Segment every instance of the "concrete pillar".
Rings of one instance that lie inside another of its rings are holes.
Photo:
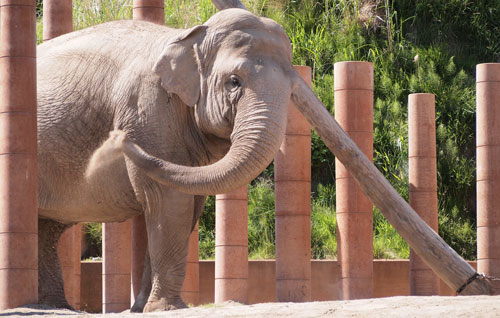
[[[477,175],[477,272],[500,278],[500,167],[499,163],[500,157],[500,63],[477,64],[476,73],[476,82],[477,106],[476,125],[477,131],[476,135]],[[492,281],[496,288],[500,288],[500,281]]]
[[[311,255],[310,251],[311,239],[310,221],[311,205],[310,199],[311,191],[311,150],[310,125],[291,103],[288,108],[288,117],[285,138],[274,161],[275,167],[275,203],[276,213],[275,217],[276,247],[276,296],[278,302],[305,302],[311,300],[311,268],[310,261]],[[307,83],[311,86],[311,68],[306,66],[295,66],[296,70]]]
[[[132,218],[132,243],[131,278],[131,301],[133,304],[140,290],[145,258],[145,254],[147,247],[147,233],[144,215],[140,215]],[[148,21],[154,23],[164,25],[164,0],[133,0],[133,19]]]
[[[438,227],[437,171],[436,148],[435,105],[435,98],[433,94],[410,94],[408,98],[409,163],[409,189],[410,205],[429,226],[437,233]],[[410,285],[411,295],[439,295],[439,288],[440,282],[438,277],[411,248],[410,251]]]
[[[72,16],[72,0],[43,0],[43,40],[46,41],[59,36],[73,31]],[[62,235],[59,241],[57,249],[63,275],[65,295],[66,299],[71,306],[75,307],[75,295],[77,291],[75,271],[77,270],[75,267],[75,242],[79,240],[79,235],[75,234],[76,227],[70,227]]]
[[[133,19],[148,21],[153,23],[160,24],[164,24],[164,0],[133,0]]]
[[[145,259],[147,247],[147,234],[145,220],[144,215],[139,215],[131,219],[131,289],[131,303],[135,303],[135,299],[140,291]]]
[[[73,31],[72,10],[72,0],[43,0],[43,40],[46,41],[59,36]]]
[[[1,0],[0,6],[0,176],[0,310],[37,302],[38,296],[37,209],[37,141],[36,118],[36,39],[35,0]]]
[[[343,299],[352,299],[369,298],[373,296],[373,220],[372,205],[369,199],[365,196],[355,180],[340,162],[336,159],[336,211],[338,230],[338,257],[341,268],[341,287]],[[334,81],[335,117],[337,121],[369,159],[373,159],[373,64],[368,62],[340,62],[334,64]]]
[[[64,290],[66,299],[69,305],[73,306],[74,302],[74,292],[75,282],[74,267],[75,263],[74,250],[74,227],[70,227],[64,231],[59,240],[57,248],[64,284]]]
[[[181,293],[181,297],[186,304],[199,305],[199,247],[198,226],[198,222],[190,236],[189,241],[189,247],[187,260],[186,275]]]
[[[80,309],[81,275],[81,258],[82,250],[81,252],[82,230],[82,224],[77,224],[73,226],[74,232],[73,249],[74,263],[73,267],[74,275],[73,282],[74,286],[73,291],[73,305],[72,305],[74,309],[78,310]]]
[[[103,287],[102,291],[103,297],[103,313],[107,313],[120,312],[130,308],[131,256],[131,220],[119,223],[103,223],[103,262],[102,279]]]
[[[247,186],[243,187],[228,193],[216,196],[216,235],[215,258],[215,303],[221,303],[228,300],[231,300],[242,303],[248,303],[248,237]]]

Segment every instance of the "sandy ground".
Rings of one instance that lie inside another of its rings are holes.
[[[22,307],[4,311],[0,311],[0,317],[38,317],[42,318],[53,317],[63,317],[114,318],[123,317],[128,318],[137,317],[176,317],[180,318],[189,317],[289,317],[379,317],[383,318],[392,317],[437,317],[441,318],[454,317],[474,318],[487,317],[500,317],[500,296],[435,297],[414,297],[401,296],[395,297],[360,300],[299,303],[267,303],[252,305],[242,305],[235,303],[228,303],[215,307],[198,307],[168,312],[162,312],[143,314],[133,314],[126,312],[111,314],[91,314],[66,310],[58,310],[35,307]]]

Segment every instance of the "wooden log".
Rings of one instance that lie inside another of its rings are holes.
[[[450,287],[462,295],[495,294],[488,279],[477,279],[480,277],[473,268],[445,243],[443,239],[426,224],[400,195],[395,190],[382,174],[362,152],[343,130],[308,86],[297,74],[297,85],[292,95],[292,99],[297,108],[306,118],[328,147],[354,177],[364,192],[410,246],[439,277]]]

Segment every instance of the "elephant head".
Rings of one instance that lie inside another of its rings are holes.
[[[242,9],[229,9],[217,13],[203,25],[186,30],[168,43],[154,66],[153,71],[160,76],[163,86],[168,92],[175,93],[189,107],[193,107],[196,123],[202,133],[218,140],[230,140],[229,150],[221,159],[210,165],[197,167],[182,166],[159,160],[148,156],[130,142],[121,143],[128,157],[147,172],[153,179],[187,193],[200,194],[223,193],[246,183],[253,179],[271,162],[283,139],[286,123],[288,103],[295,83],[291,61],[291,48],[290,41],[280,25],[271,20],[258,17]],[[117,140],[126,141],[126,138],[113,138]]]

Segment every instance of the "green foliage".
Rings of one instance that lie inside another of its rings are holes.
[[[409,258],[409,246],[375,207],[373,219],[374,227],[374,258],[400,258],[402,259]]]
[[[199,228],[198,232],[199,238],[199,257],[202,259],[213,259],[215,256],[215,196],[208,196],[206,202],[204,209],[203,215],[199,220]]]
[[[336,258],[337,256],[337,225],[334,206],[335,206],[335,191],[334,187],[329,187],[318,184],[317,193],[313,195],[311,207],[311,258],[315,259]]]
[[[254,259],[271,259],[275,257],[275,220],[274,189],[273,184],[269,179],[259,178],[248,187],[248,240],[249,258]],[[324,186],[319,184],[316,192],[312,194],[311,211],[311,258],[316,259],[335,259],[337,255],[337,226],[335,210],[335,189],[333,185]],[[374,214],[374,258],[409,258],[409,247],[376,208]],[[215,211],[213,200],[209,199],[203,215],[200,219],[200,258],[213,260],[215,251],[214,217]]]
[[[88,223],[84,225],[85,229],[86,251],[81,252],[86,254],[85,257],[97,257],[102,256],[102,223]]]
[[[132,19],[132,0],[73,0],[73,22],[74,30],[78,30],[87,27],[109,21],[123,19]]]
[[[274,258],[275,252],[275,221],[274,188],[273,183],[268,179],[259,179],[248,187],[248,241],[249,257],[255,259],[261,259]]]

